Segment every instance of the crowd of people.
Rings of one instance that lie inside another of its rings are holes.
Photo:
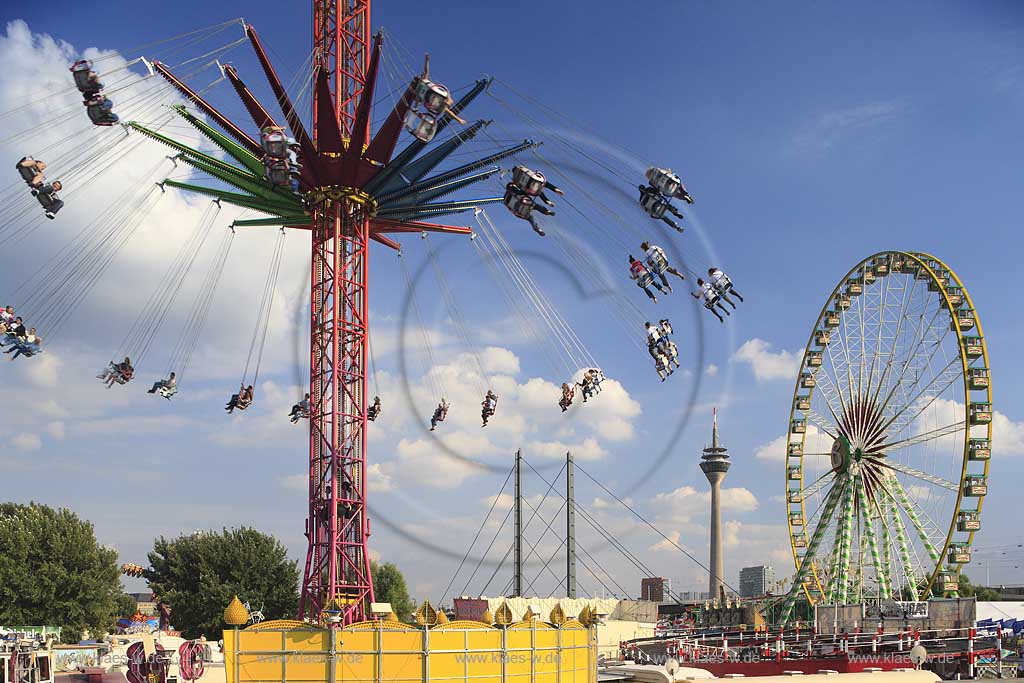
[[[4,348],[4,354],[12,354],[10,360],[14,360],[21,356],[31,357],[41,352],[42,338],[37,335],[34,327],[26,328],[21,317],[15,315],[13,307],[9,305],[0,310],[0,347]]]

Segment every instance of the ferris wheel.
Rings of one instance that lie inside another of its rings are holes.
[[[800,592],[812,603],[849,604],[877,600],[924,600],[929,594],[957,595],[960,568],[970,561],[973,536],[981,527],[980,514],[987,489],[993,417],[988,356],[978,314],[962,281],[944,262],[923,252],[881,252],[858,263],[837,284],[815,322],[801,362],[787,426],[785,484],[788,529],[796,573],[785,603],[783,622],[788,619]]]

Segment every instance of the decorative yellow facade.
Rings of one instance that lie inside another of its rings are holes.
[[[497,627],[473,621],[454,621],[433,627],[416,627],[392,621],[361,622],[336,630],[332,636],[331,631],[292,621],[270,621],[243,630],[235,629],[224,631],[226,683],[425,683],[432,681],[475,683],[597,683],[597,631],[572,618],[559,625],[536,620]]]

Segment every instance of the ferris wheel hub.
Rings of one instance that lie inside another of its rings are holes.
[[[848,469],[851,459],[851,444],[849,439],[845,435],[841,435],[834,440],[831,450],[831,457],[832,469],[836,474],[840,474],[844,472]]]

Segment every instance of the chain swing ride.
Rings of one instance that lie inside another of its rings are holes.
[[[431,367],[436,366],[397,235],[421,235],[444,303],[475,368],[483,427],[496,415],[498,403],[481,350],[473,340],[427,234],[467,236],[507,302],[558,372],[568,377],[558,404],[566,412],[579,388],[584,403],[601,392],[602,367],[540,287],[484,207],[497,203],[555,244],[581,274],[612,295],[610,308],[633,344],[644,327],[644,311],[596,268],[592,257],[564,237],[565,211],[554,228],[538,218],[566,208],[621,256],[640,246],[640,259],[629,253],[629,277],[652,301],[672,291],[665,273],[695,281],[693,296],[721,321],[741,299],[728,276],[714,265],[699,274],[684,263],[670,265],[664,249],[649,242],[652,223],[620,214],[547,154],[533,137],[517,141],[492,137],[490,120],[464,121],[463,114],[484,94],[549,143],[606,171],[639,196],[638,205],[653,223],[683,232],[682,216],[672,200],[694,203],[677,174],[652,164],[640,179],[558,132],[567,119],[504,83],[485,77],[455,92],[431,79],[429,58],[418,73],[386,49],[383,31],[370,36],[370,0],[314,0],[313,47],[293,84],[283,85],[254,27],[235,19],[143,47],[168,51],[158,59],[139,58],[100,73],[101,57],[72,64],[72,81],[83,103],[54,111],[54,122],[67,123],[87,112],[88,127],[24,156],[15,167],[25,188],[9,191],[10,218],[0,226],[0,245],[23,240],[142,143],[159,142],[174,153],[143,174],[16,290],[28,292],[17,310],[31,310],[35,323],[52,339],[169,189],[213,199],[167,270],[101,378],[109,386],[129,383],[149,352],[225,205],[264,216],[234,219],[217,244],[162,377],[149,390],[170,401],[177,393],[193,358],[239,228],[280,227],[261,298],[241,384],[225,408],[244,411],[254,400],[287,230],[310,232],[310,370],[308,395],[293,408],[291,421],[306,420],[309,428],[309,501],[300,618],[346,625],[364,618],[374,597],[366,543],[371,530],[366,512],[366,429],[382,410],[368,338],[368,257],[370,241],[397,250]],[[235,66],[219,61],[243,43],[251,47],[280,114],[274,115],[244,82]],[[646,347],[663,382],[680,365],[670,322],[664,318],[647,328]],[[18,356],[42,354],[42,339],[8,309],[0,322],[3,339]],[[171,67],[168,58],[242,24],[245,36]],[[226,80],[250,122],[233,121],[207,98],[207,93]],[[451,409],[443,384],[425,375],[439,402],[430,422],[435,430]],[[215,65],[220,76],[206,88],[195,90],[187,83]],[[433,221],[472,212],[477,230]],[[391,107],[374,131],[374,105],[383,100]],[[122,85],[137,64],[148,72],[140,81]],[[475,187],[489,188],[470,198],[451,198]],[[376,393],[369,406],[367,382],[372,374]],[[389,94],[378,94],[386,80],[398,86]],[[413,140],[396,153],[403,131]],[[302,101],[309,100],[310,119],[300,115]],[[617,226],[605,226],[595,215],[611,218]],[[44,209],[30,220],[34,201]],[[189,103],[164,106],[169,97]],[[199,151],[200,142],[218,153]],[[180,166],[188,175],[171,177]]]

